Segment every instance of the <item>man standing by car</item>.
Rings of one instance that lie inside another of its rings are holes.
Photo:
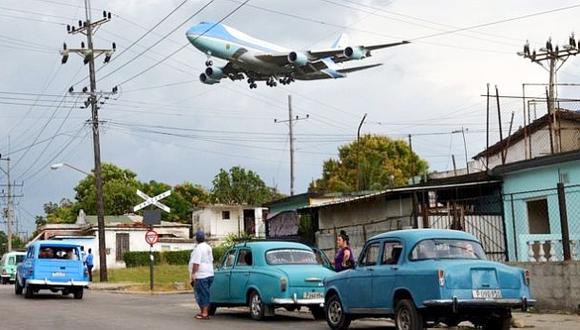
[[[200,309],[200,313],[195,316],[196,319],[205,320],[209,319],[210,292],[210,288],[214,278],[212,247],[205,242],[205,236],[203,231],[198,231],[195,236],[198,244],[194,250],[192,251],[189,264],[191,273],[190,277],[191,283],[195,293],[196,301]]]

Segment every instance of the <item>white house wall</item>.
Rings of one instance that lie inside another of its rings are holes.
[[[259,237],[265,237],[265,227],[262,215],[262,208],[224,207],[213,206],[215,207],[208,207],[197,211],[192,214],[193,228],[195,230],[199,228],[203,230],[208,236],[218,238],[223,238],[230,234],[238,235],[244,231],[244,225],[243,212],[250,209],[254,211],[255,224],[254,224],[256,231],[255,235]],[[222,218],[222,211],[230,211],[230,218],[226,220]]]

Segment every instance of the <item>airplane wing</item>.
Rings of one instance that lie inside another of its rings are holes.
[[[309,62],[314,62],[326,58],[331,58],[335,63],[339,63],[357,59],[361,59],[371,55],[371,51],[379,49],[393,47],[410,43],[409,41],[395,42],[397,43],[382,44],[367,46],[360,46],[313,51],[304,51],[303,53],[307,58]],[[281,66],[289,64],[288,57],[290,53],[276,53],[272,54],[263,54],[255,56],[260,60]]]
[[[336,70],[340,73],[348,73],[363,70],[372,68],[377,67],[383,65],[382,63],[379,63],[375,64],[367,65],[355,67],[342,69]]]

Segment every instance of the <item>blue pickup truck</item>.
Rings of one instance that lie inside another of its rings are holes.
[[[88,284],[88,272],[82,261],[81,248],[79,245],[58,241],[48,241],[36,241],[28,247],[25,259],[18,265],[17,269],[15,285],[15,294],[19,295],[24,292],[26,298],[30,298],[40,290],[49,290],[53,292],[61,291],[63,295],[73,294],[75,299],[82,299],[83,295],[83,290]]]

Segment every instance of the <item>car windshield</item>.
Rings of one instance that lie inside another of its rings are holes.
[[[16,264],[20,263],[24,260],[25,256],[26,255],[16,255]]]
[[[410,260],[441,259],[485,259],[485,253],[479,242],[469,240],[449,239],[428,239],[420,242],[415,246],[411,253]]]
[[[311,251],[296,249],[278,249],[276,250],[271,250],[266,252],[266,260],[268,264],[272,265],[295,264],[318,264],[315,254]]]

